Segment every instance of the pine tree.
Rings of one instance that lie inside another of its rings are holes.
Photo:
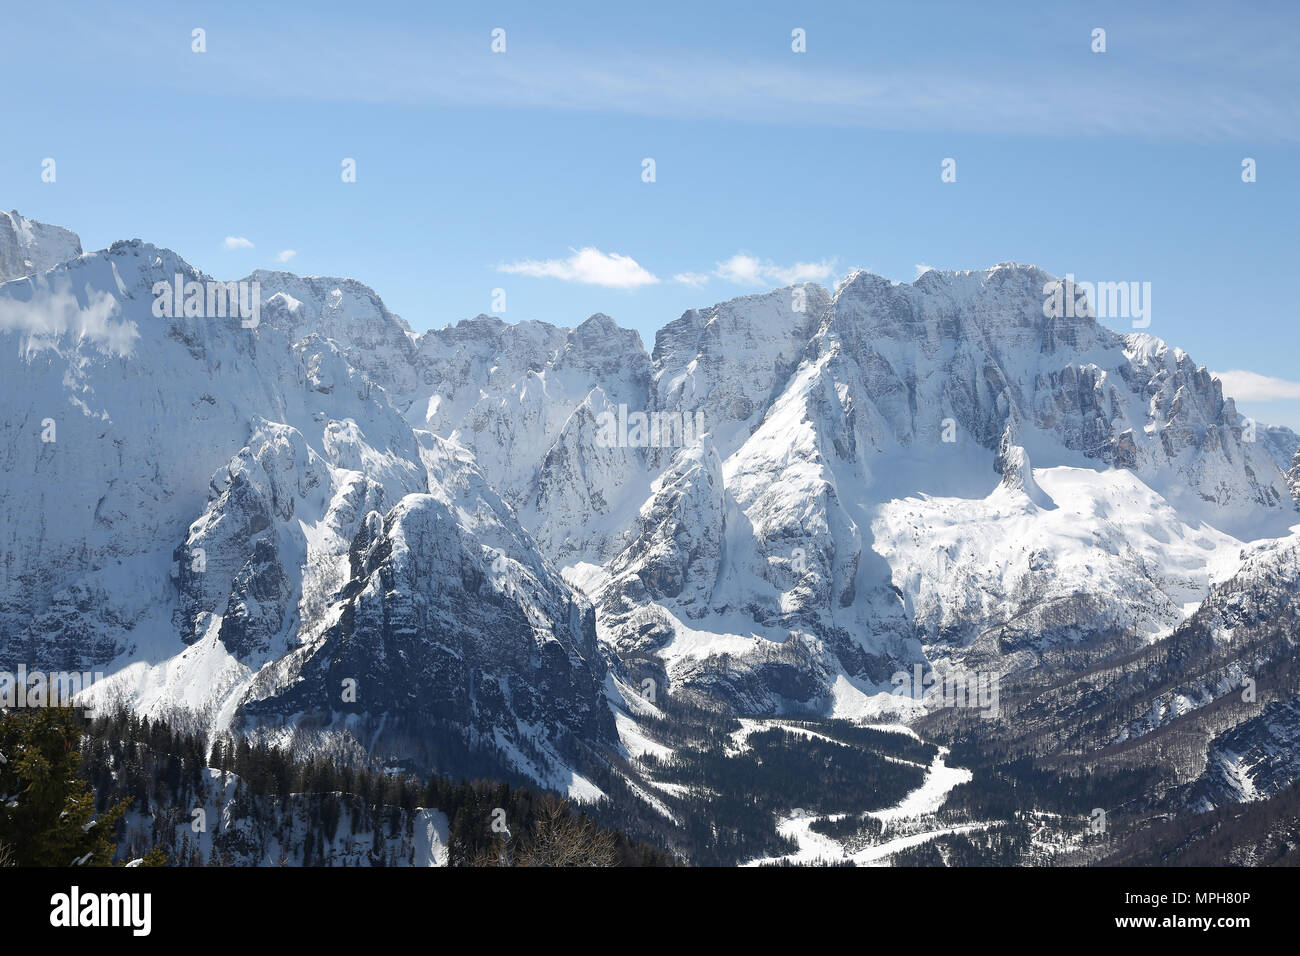
[[[141,865],[145,867],[159,867],[166,866],[167,862],[167,857],[161,846],[156,845],[143,857]]]
[[[80,719],[71,708],[48,708],[0,713],[0,754],[5,758],[0,767],[0,845],[7,846],[16,866],[109,865],[115,853],[114,830],[130,801],[123,801],[95,817],[94,793],[80,773]]]

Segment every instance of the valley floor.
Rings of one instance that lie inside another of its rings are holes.
[[[880,864],[897,852],[924,844],[940,836],[984,829],[994,824],[976,823],[954,826],[938,826],[935,817],[950,791],[958,784],[972,780],[971,770],[946,766],[947,748],[940,748],[927,768],[922,785],[891,807],[864,814],[885,824],[885,840],[855,850],[842,841],[814,831],[811,824],[820,819],[841,821],[847,814],[824,815],[796,809],[778,822],[777,829],[780,835],[798,843],[797,852],[780,856],[759,858],[744,864],[750,866],[784,863],[807,865],[833,864],[851,862],[857,865]],[[871,728],[905,733],[915,736],[903,725],[888,725]],[[797,729],[775,721],[769,723],[792,731]],[[889,837],[891,830],[906,831]],[[758,721],[748,721],[746,725],[758,725]]]

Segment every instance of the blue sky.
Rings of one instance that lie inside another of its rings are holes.
[[[803,277],[832,283],[855,267],[910,282],[920,267],[981,268],[1010,259],[1086,280],[1151,282],[1152,332],[1218,372],[1246,370],[1264,378],[1232,380],[1247,415],[1300,428],[1300,306],[1292,286],[1300,243],[1300,8],[1287,4],[976,4],[752,3],[552,4],[283,4],[5,3],[6,83],[0,141],[0,205],[77,230],[88,250],[134,236],[172,248],[208,273],[232,279],[260,267],[360,278],[418,330],[491,310],[493,289],[506,289],[506,321],[536,318],[570,326],[601,310],[653,341],[653,332],[685,310]],[[1242,158],[1256,159],[1258,182],[1241,182]],[[940,182],[940,163],[955,158],[957,182]],[[356,159],[357,182],[341,182],[342,159]],[[506,52],[491,52],[491,30],[506,30]],[[56,159],[56,182],[41,182],[43,158]],[[1106,29],[1106,53],[1092,53],[1092,30]],[[206,30],[206,53],[192,53],[192,29]],[[806,30],[806,53],[791,51],[792,29]],[[642,182],[644,158],[654,158],[656,181]]]

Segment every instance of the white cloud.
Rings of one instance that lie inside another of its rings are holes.
[[[630,289],[648,285],[659,284],[662,280],[636,262],[633,258],[616,253],[604,253],[593,247],[583,247],[565,259],[527,260],[498,265],[497,270],[504,273],[562,280],[614,288]],[[671,282],[698,288],[715,278],[746,286],[789,285],[811,281],[823,281],[831,276],[834,265],[833,261],[799,262],[784,266],[741,252],[717,264],[712,272],[683,271],[672,275]]]
[[[104,292],[89,293],[85,308],[67,288],[52,290],[38,281],[38,290],[29,302],[0,299],[0,331],[16,330],[36,337],[25,345],[29,348],[44,347],[69,334],[76,339],[88,341],[104,352],[125,356],[131,353],[139,336],[135,322],[112,320],[120,313],[118,300]]]
[[[676,274],[672,277],[672,282],[688,285],[694,287],[698,287],[707,283],[710,278],[709,274],[689,271]]]
[[[833,262],[823,261],[821,262],[797,262],[793,265],[785,268],[775,267],[768,264],[765,268],[766,273],[781,284],[787,285],[805,282],[818,282],[825,281],[832,274]]]
[[[762,269],[762,263],[755,257],[741,253],[737,253],[727,260],[717,264],[714,274],[720,278],[738,284],[752,285],[765,284],[761,275]]]
[[[254,245],[251,241],[243,237],[231,236],[227,236],[224,241],[224,247],[229,250],[253,249]]]
[[[833,261],[811,262],[798,262],[786,268],[745,253],[738,253],[717,265],[713,274],[727,281],[742,285],[765,285],[771,282],[783,285],[789,285],[810,281],[817,282],[824,281],[832,274]]]
[[[604,253],[593,247],[583,247],[565,259],[527,260],[498,265],[497,270],[504,273],[556,279],[614,288],[630,289],[659,283],[663,281],[630,257],[616,253]],[[834,261],[798,262],[788,266],[782,266],[741,251],[724,261],[717,263],[711,272],[685,271],[672,275],[671,282],[696,288],[703,286],[715,278],[746,286],[786,285],[825,281],[833,273]]]
[[[280,252],[277,256],[279,262],[284,263],[289,261],[294,258],[297,254],[296,250],[287,249]]]
[[[604,253],[593,247],[584,247],[565,259],[527,260],[497,266],[499,272],[543,278],[551,278],[611,288],[630,289],[648,285],[658,284],[661,280],[630,257],[616,253]]]
[[[1243,370],[1229,370],[1229,371],[1211,373],[1222,382],[1224,394],[1239,401],[1248,402],[1267,402],[1294,399],[1300,399],[1300,383]]]
[[[919,263],[914,265],[915,271],[915,278],[918,278],[926,272],[931,271],[933,267],[924,263]]]

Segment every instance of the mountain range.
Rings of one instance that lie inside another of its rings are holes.
[[[1300,607],[1300,435],[1243,417],[1218,380],[1183,351],[1143,332],[1115,332],[1088,315],[1048,317],[1043,296],[1058,277],[1012,262],[977,271],[927,271],[910,285],[854,270],[831,290],[807,282],[690,310],[658,331],[652,348],[602,313],[571,328],[483,315],[418,333],[359,281],[258,271],[238,281],[259,294],[260,315],[157,314],[162,285],[218,283],[171,251],[134,239],[86,254],[73,232],[0,213],[0,448],[0,670],[103,672],[85,699],[285,746],[429,772],[521,779],[586,802],[636,803],[624,812],[684,824],[669,766],[698,713],[745,729],[724,750],[734,760],[757,727],[876,726],[946,742],[967,763],[975,777],[1026,756],[1065,774],[1138,762],[1161,771],[1125,804],[1133,813],[1196,812],[1278,796],[1299,777],[1300,689],[1292,672]],[[900,675],[998,683],[996,713],[899,693]]]

